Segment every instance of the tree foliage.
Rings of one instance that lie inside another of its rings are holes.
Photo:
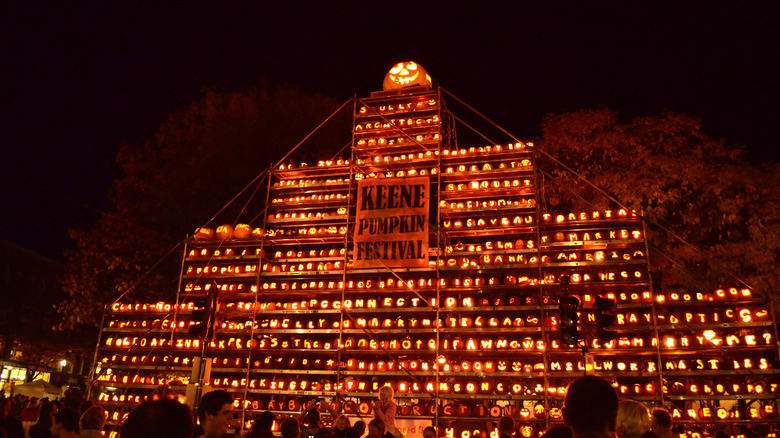
[[[621,123],[616,113],[606,109],[547,116],[543,124],[543,134],[539,146],[548,156],[543,154],[539,163],[546,176],[546,207],[551,211],[573,211],[615,208],[616,204],[584,181],[586,180],[610,195],[621,204],[640,212],[649,222],[648,238],[651,245],[651,267],[660,283],[655,287],[684,287],[690,290],[710,290],[715,287],[730,286],[743,287],[742,281],[764,295],[777,296],[780,268],[780,166],[775,163],[753,165],[745,161],[742,148],[709,137],[703,133],[697,119],[670,111],[657,116],[637,118],[628,123]]]
[[[62,328],[83,324],[98,325],[103,308],[133,286],[129,300],[143,301],[164,299],[171,300],[175,297],[183,247],[173,247],[207,221],[258,175],[289,151],[339,106],[333,99],[318,95],[307,95],[292,87],[273,89],[260,86],[243,93],[224,93],[209,91],[186,108],[172,114],[152,138],[139,147],[128,145],[122,147],[116,158],[125,174],[116,183],[109,197],[115,209],[101,216],[91,229],[69,231],[78,248],[66,254],[67,262],[61,282],[69,297],[57,307],[63,318]],[[296,157],[333,155],[349,141],[348,110],[310,138]],[[226,223],[244,222],[256,226],[265,202],[264,185],[258,184],[230,205],[210,226]],[[165,254],[169,254],[162,263],[158,263]]]

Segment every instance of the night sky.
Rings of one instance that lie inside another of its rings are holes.
[[[396,62],[413,59],[425,67],[436,82],[524,140],[535,140],[544,114],[605,106],[620,112],[626,118],[656,114],[665,108],[700,117],[708,135],[748,147],[751,162],[780,161],[775,132],[780,118],[780,1],[736,1],[483,2],[266,2],[262,1],[160,2],[41,2],[20,0],[0,2],[0,221],[1,237],[58,261],[69,244],[66,228],[87,228],[110,206],[105,196],[113,181],[121,176],[113,158],[122,143],[141,145],[172,112],[198,97],[203,90],[242,91],[266,78],[271,85],[296,84],[304,91],[329,95],[343,102],[356,93],[362,97],[380,88],[385,73]]]

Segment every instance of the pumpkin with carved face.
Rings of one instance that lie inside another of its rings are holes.
[[[384,78],[383,85],[383,90],[388,91],[413,86],[424,86],[430,88],[431,84],[431,79],[424,68],[420,65],[411,61],[399,63],[393,66]]]

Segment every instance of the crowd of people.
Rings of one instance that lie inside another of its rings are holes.
[[[0,394],[0,438],[93,438],[102,436],[108,416],[107,410],[89,401],[85,401],[81,390],[77,388],[72,388],[65,392],[64,397],[53,400],[46,398],[27,397],[22,395],[17,395],[7,398]]]
[[[543,438],[673,438],[671,415],[663,409],[657,408],[651,412],[641,403],[631,400],[619,401],[615,388],[607,381],[595,376],[586,376],[577,379],[570,384],[566,392],[563,411],[564,426],[554,426],[543,433]],[[0,397],[0,438],[95,438],[103,436],[107,417],[106,410],[90,401],[85,401],[80,390],[73,388],[65,392],[64,398],[53,401],[19,396],[8,398]],[[204,394],[194,415],[189,406],[169,397],[163,396],[138,406],[126,417],[119,431],[120,438],[219,438],[227,434],[233,426],[233,398],[226,391],[216,390]],[[352,423],[348,417],[335,411],[334,406],[323,400],[309,402],[298,417],[289,417],[280,422],[279,429],[282,438],[404,438],[403,434],[395,425],[396,408],[392,387],[381,387],[373,407],[373,418],[366,424],[363,420]],[[256,417],[245,438],[273,438],[274,414],[267,410]],[[517,436],[515,420],[510,417],[502,417],[498,423],[497,431],[500,438],[513,438]],[[430,425],[423,432],[423,438],[437,438],[443,435]],[[321,410],[330,412],[334,419],[331,426],[324,424],[320,415]]]

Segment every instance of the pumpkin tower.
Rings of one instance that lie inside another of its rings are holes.
[[[187,388],[224,389],[232,394],[243,427],[265,409],[273,412],[278,422],[309,407],[369,422],[379,387],[390,385],[395,392],[397,427],[411,437],[421,436],[423,427],[435,424],[443,436],[468,438],[477,433],[490,433],[501,416],[512,416],[518,426],[518,436],[536,437],[549,426],[562,423],[561,411],[566,385],[579,376],[596,373],[614,383],[618,396],[669,409],[676,423],[688,430],[738,424],[768,433],[777,426],[778,352],[773,316],[759,292],[733,287],[704,291],[654,290],[648,271],[648,253],[643,222],[631,211],[544,212],[540,207],[534,144],[529,142],[459,145],[452,116],[442,94],[419,63],[405,62],[391,67],[380,90],[355,101],[350,156],[309,165],[287,162],[274,167],[269,178],[267,212],[261,223],[199,230],[187,244],[177,303],[115,304],[102,332],[99,348],[99,403],[111,407],[111,420],[117,422],[162,383],[183,396]]]

